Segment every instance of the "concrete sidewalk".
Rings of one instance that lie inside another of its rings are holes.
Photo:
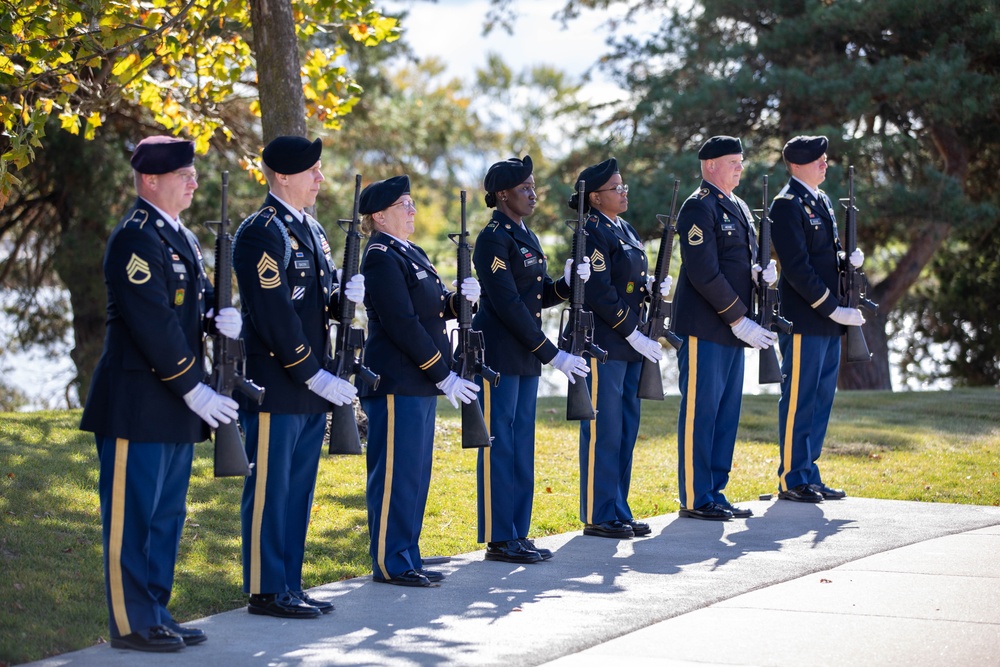
[[[40,661],[32,665],[88,667],[144,664],[300,666],[327,665],[602,665],[784,665],[806,663],[873,665],[1000,664],[1000,508],[848,498],[812,506],[781,501],[739,503],[755,510],[755,518],[721,523],[682,519],[675,514],[652,518],[653,536],[622,541],[583,536],[578,532],[536,540],[557,553],[551,561],[524,567],[484,561],[480,552],[458,556],[441,568],[450,574],[439,588],[411,589],[375,584],[368,576],[314,588],[310,593],[336,603],[335,612],[315,620],[288,621],[232,611],[190,623],[208,632],[208,642],[169,655],[144,654],[98,646]]]

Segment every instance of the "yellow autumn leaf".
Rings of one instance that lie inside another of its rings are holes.
[[[77,114],[70,112],[63,112],[58,117],[61,122],[61,127],[71,133],[71,134],[78,135],[80,130],[80,120]]]
[[[117,77],[122,78],[123,73],[127,72],[129,68],[133,66],[139,59],[138,55],[134,53],[130,53],[130,54],[118,61],[112,68],[112,74]]]

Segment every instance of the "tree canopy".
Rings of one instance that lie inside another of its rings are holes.
[[[258,147],[233,125],[239,117],[226,112],[234,106],[246,107],[259,116],[255,90],[256,68],[251,47],[250,3],[233,0],[105,0],[66,0],[56,3],[43,0],[27,0],[4,4],[0,12],[0,118],[4,119],[0,158],[0,203],[21,183],[15,172],[27,166],[43,143],[49,118],[57,118],[62,130],[91,139],[108,120],[121,115],[139,126],[185,134],[195,141],[198,153],[204,153],[212,140],[236,140],[249,167]],[[357,101],[361,90],[339,59],[345,51],[341,36],[369,45],[399,38],[398,21],[373,9],[370,0],[307,0],[293,4],[296,31],[304,45],[301,70],[308,115],[333,128]],[[320,43],[309,43],[315,35],[334,35]]]
[[[689,192],[699,183],[695,153],[705,138],[722,133],[742,137],[748,168],[738,192],[746,200],[759,203],[760,175],[785,176],[779,150],[786,140],[797,134],[828,134],[830,167],[824,187],[834,199],[845,195],[847,166],[856,165],[859,203],[859,242],[869,255],[866,268],[874,283],[874,298],[883,308],[865,327],[877,363],[847,366],[841,373],[841,387],[890,388],[888,334],[903,329],[889,317],[927,270],[933,257],[955,239],[998,228],[998,197],[993,182],[1000,160],[1000,3],[996,0],[817,0],[700,0],[691,3],[668,0],[569,0],[565,12],[568,17],[583,9],[629,6],[631,17],[650,28],[646,36],[613,38],[602,65],[630,95],[609,123],[603,148],[614,151],[637,189],[629,215],[647,232],[676,176]],[[506,10],[512,0],[494,0],[494,6]],[[977,291],[978,299],[996,301],[993,295]]]

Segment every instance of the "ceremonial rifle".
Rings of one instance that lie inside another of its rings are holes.
[[[331,373],[348,382],[353,374],[372,389],[376,388],[381,377],[362,364],[365,341],[365,333],[363,329],[353,326],[356,304],[348,299],[344,293],[345,285],[359,272],[361,235],[359,229],[360,223],[359,212],[362,175],[356,174],[352,219],[340,219],[337,224],[346,234],[343,263],[341,269],[338,319]],[[362,451],[353,402],[340,406],[334,405],[331,414],[328,454],[361,454]]]
[[[242,339],[232,340],[213,327],[214,331],[211,335],[213,354],[213,368],[209,383],[217,393],[231,398],[234,391],[239,391],[259,405],[263,399],[265,390],[245,377],[246,356]],[[232,237],[228,231],[228,171],[223,171],[221,185],[222,193],[221,216],[218,224],[215,248],[215,261],[214,312],[217,316],[222,309],[232,307]],[[220,423],[215,432],[214,477],[247,476],[251,471],[238,421],[234,420],[226,424]]]
[[[577,269],[584,260],[587,233],[585,229],[585,184],[582,180],[577,183],[578,208],[576,220],[567,220],[566,224],[573,230],[572,253],[573,262],[570,274],[570,306],[563,310],[560,321],[560,349],[572,355],[581,356],[586,352],[603,364],[607,359],[608,353],[594,343],[593,337],[595,325],[593,313],[584,309],[585,291],[585,282],[578,276]],[[596,415],[587,384],[584,377],[576,377],[574,382],[569,383],[567,398],[567,420],[594,420]]]
[[[767,283],[763,276],[764,271],[771,258],[771,222],[768,211],[768,175],[763,175],[763,192],[757,262],[763,269],[758,273],[755,287],[756,315],[755,320],[757,324],[771,331],[779,331],[786,334],[791,333],[793,324],[781,315],[778,290]],[[759,384],[780,383],[783,379],[775,346],[759,351]]]
[[[674,349],[679,349],[683,339],[669,329],[670,320],[672,313],[672,302],[664,300],[665,296],[661,292],[660,286],[669,273],[674,236],[676,231],[676,206],[680,181],[675,178],[669,216],[656,214],[657,220],[663,227],[651,292],[650,296],[651,300],[646,313],[646,318],[639,326],[640,332],[652,340],[657,340],[663,336]],[[637,395],[640,399],[663,400],[664,396],[663,382],[659,364],[643,356]]]
[[[485,384],[499,385],[500,375],[484,363],[484,341],[482,331],[472,330],[472,305],[461,293],[461,286],[464,280],[472,276],[471,247],[468,241],[469,236],[466,217],[466,190],[460,192],[461,206],[461,225],[459,233],[448,233],[449,238],[457,245],[457,275],[458,293],[454,298],[457,302],[458,328],[454,331],[457,338],[453,362],[453,369],[463,380],[474,381],[476,375],[482,376]],[[491,440],[481,407],[477,399],[461,405],[462,425],[462,448],[473,448],[490,447]]]
[[[857,246],[857,209],[855,205],[854,182],[854,166],[850,165],[848,175],[848,198],[839,200],[846,210],[845,245],[841,261],[841,270],[840,274],[842,305],[848,308],[866,310],[875,316],[878,311],[878,304],[867,298],[868,284],[866,275],[851,264],[850,258]],[[863,330],[860,326],[847,326],[847,362],[871,362],[872,356],[866,342]]]

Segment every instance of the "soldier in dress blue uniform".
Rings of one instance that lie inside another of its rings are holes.
[[[592,358],[588,383],[597,412],[596,422],[582,421],[580,427],[580,509],[585,535],[613,538],[627,538],[651,534],[648,524],[635,520],[628,503],[633,453],[640,422],[640,400],[637,394],[643,356],[657,362],[662,356],[661,345],[638,331],[642,309],[648,301],[650,290],[647,258],[636,230],[620,216],[628,207],[628,186],[624,184],[615,159],[611,158],[581,171],[577,181],[584,181],[589,214],[586,224],[586,253],[589,258],[592,272],[585,289],[585,307],[595,315],[594,342],[609,353],[607,363],[599,364]],[[574,194],[568,205],[575,211],[578,207],[578,194]],[[669,292],[671,281],[668,276],[661,287],[664,295]]]
[[[205,274],[198,239],[180,223],[179,214],[189,207],[197,185],[193,142],[157,135],[140,141],[131,158],[138,198],[110,235],[103,264],[107,289],[107,334],[83,413],[81,429],[94,432],[100,464],[100,494],[106,590],[112,647],[156,652],[177,650],[206,640],[201,629],[178,626],[167,609],[172,589],[175,563],[186,513],[185,503],[195,443],[207,439],[211,428],[236,418],[237,403],[206,386],[203,340],[207,324],[206,305],[215,294]],[[239,338],[241,322],[237,310],[226,307],[214,319],[215,330],[233,339]]]
[[[750,517],[752,511],[733,506],[724,494],[732,463],[742,399],[744,372],[744,346],[765,350],[776,342],[776,335],[753,322],[749,314],[755,277],[761,269],[756,263],[756,236],[750,211],[744,201],[733,194],[743,171],[742,147],[738,138],[720,135],[707,140],[699,151],[703,181],[698,189],[685,201],[678,215],[677,236],[680,241],[681,264],[674,304],[674,331],[685,340],[678,352],[680,401],[678,425],[678,482],[682,517],[712,520]],[[777,279],[773,260],[763,272],[769,284]]]
[[[562,279],[556,282],[547,275],[547,258],[536,235],[523,222],[534,211],[536,200],[531,157],[526,155],[523,159],[513,158],[491,165],[484,180],[486,206],[497,209],[476,240],[473,259],[484,293],[472,326],[483,332],[486,364],[501,375],[498,387],[479,381],[484,414],[488,418],[491,447],[479,449],[477,470],[478,492],[478,542],[487,542],[486,560],[531,564],[552,557],[550,550],[537,547],[527,538],[530,527],[534,488],[534,433],[538,385],[542,364],[551,364],[572,382],[589,372],[586,360],[558,349],[542,332],[541,310],[568,300],[572,258],[566,261]],[[589,262],[583,262],[576,272],[585,281],[590,277]]]
[[[861,310],[839,306],[839,274],[843,253],[838,236],[833,204],[819,186],[826,178],[828,138],[821,136],[797,136],[783,147],[783,157],[792,178],[774,199],[770,209],[774,246],[783,268],[778,288],[784,314],[795,323],[793,334],[778,334],[784,378],[779,406],[779,498],[799,502],[820,502],[824,499],[839,499],[847,496],[843,490],[832,488],[823,483],[816,462],[820,457],[834,398],[840,362],[841,335],[846,333],[846,326],[861,326],[864,322]],[[862,266],[864,255],[859,249],[846,259],[856,268]]]
[[[314,205],[323,177],[320,160],[322,141],[284,135],[271,141],[262,152],[263,172],[270,188],[262,207],[242,223],[234,236],[234,267],[238,281],[243,312],[248,375],[267,390],[262,405],[241,397],[240,421],[246,435],[247,454],[254,467],[245,482],[241,507],[244,592],[250,594],[248,611],[252,614],[291,618],[311,618],[333,610],[333,604],[305,594],[301,580],[305,543],[329,406],[349,404],[357,393],[353,385],[324,369],[332,362],[329,336],[330,320],[338,312],[341,297],[360,304],[364,294],[364,278],[357,276],[340,291],[328,239],[320,224],[304,210]]]
[[[447,290],[425,252],[408,240],[414,229],[416,208],[409,192],[409,178],[403,175],[370,184],[361,192],[362,233],[370,236],[360,265],[369,289],[365,300],[369,330],[364,357],[370,369],[381,376],[377,389],[362,384],[361,404],[368,418],[367,470],[368,478],[366,493],[374,582],[417,587],[433,586],[444,578],[443,573],[425,569],[418,546],[430,481],[437,395],[443,393],[454,406],[475,400],[479,388],[450,370],[451,348],[445,321],[457,317],[455,299],[464,298],[475,304],[481,292],[477,279],[469,277],[460,285],[461,295]]]

